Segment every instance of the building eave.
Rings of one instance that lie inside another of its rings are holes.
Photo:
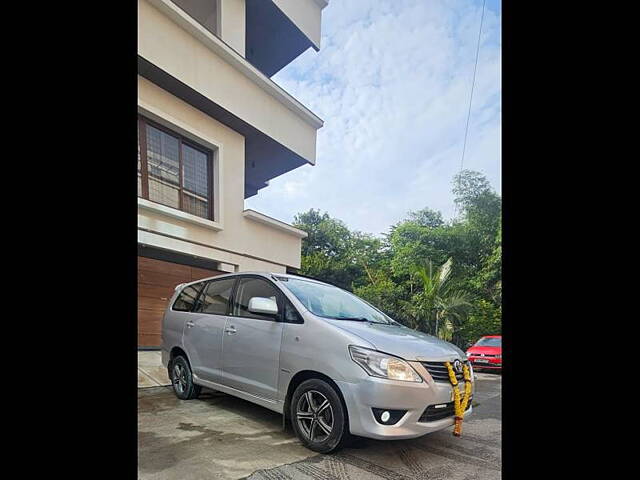
[[[308,236],[307,232],[294,227],[286,223],[251,209],[245,209],[242,215],[246,218],[290,234],[301,239],[305,238]]]
[[[160,10],[182,28],[194,36],[208,48],[264,91],[282,104],[308,124],[317,129],[321,128],[325,122],[318,116],[261,72],[225,42],[210,32],[169,0],[147,0],[151,4]]]

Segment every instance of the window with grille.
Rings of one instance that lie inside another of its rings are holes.
[[[140,116],[138,132],[138,195],[142,198],[204,218],[213,219],[212,158],[212,153],[177,134]]]

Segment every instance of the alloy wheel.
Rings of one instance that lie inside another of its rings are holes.
[[[299,428],[307,438],[312,442],[321,442],[327,439],[333,430],[334,422],[333,410],[329,401],[326,396],[316,390],[308,390],[298,400],[296,411],[296,418]]]
[[[173,370],[173,380],[174,386],[178,392],[178,393],[183,394],[187,388],[187,384],[186,369],[181,365],[175,364]]]

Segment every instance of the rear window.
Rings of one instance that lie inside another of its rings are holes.
[[[501,347],[501,338],[482,338],[474,345],[479,346],[486,346]]]
[[[203,282],[185,287],[174,303],[172,309],[176,311],[180,311],[189,312],[193,309],[193,307],[203,285]]]

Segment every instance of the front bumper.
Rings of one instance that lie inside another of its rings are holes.
[[[355,383],[340,381],[336,382],[341,390],[348,410],[350,432],[355,435],[377,439],[405,439],[414,438],[449,427],[455,422],[453,416],[439,420],[427,422],[419,422],[420,418],[428,405],[444,404],[452,401],[452,385],[444,382],[434,382],[424,367],[419,362],[409,362],[423,378],[423,383],[417,383],[389,380],[368,376]],[[382,425],[375,420],[372,408],[379,408],[393,410],[407,410],[404,416],[394,425]],[[473,411],[470,406],[464,414],[465,419]],[[463,391],[465,382],[460,382],[458,388]]]
[[[482,369],[494,369],[498,370],[502,368],[502,358],[488,357],[481,357],[471,356],[467,357],[475,370]],[[484,360],[488,362],[479,362]]]

